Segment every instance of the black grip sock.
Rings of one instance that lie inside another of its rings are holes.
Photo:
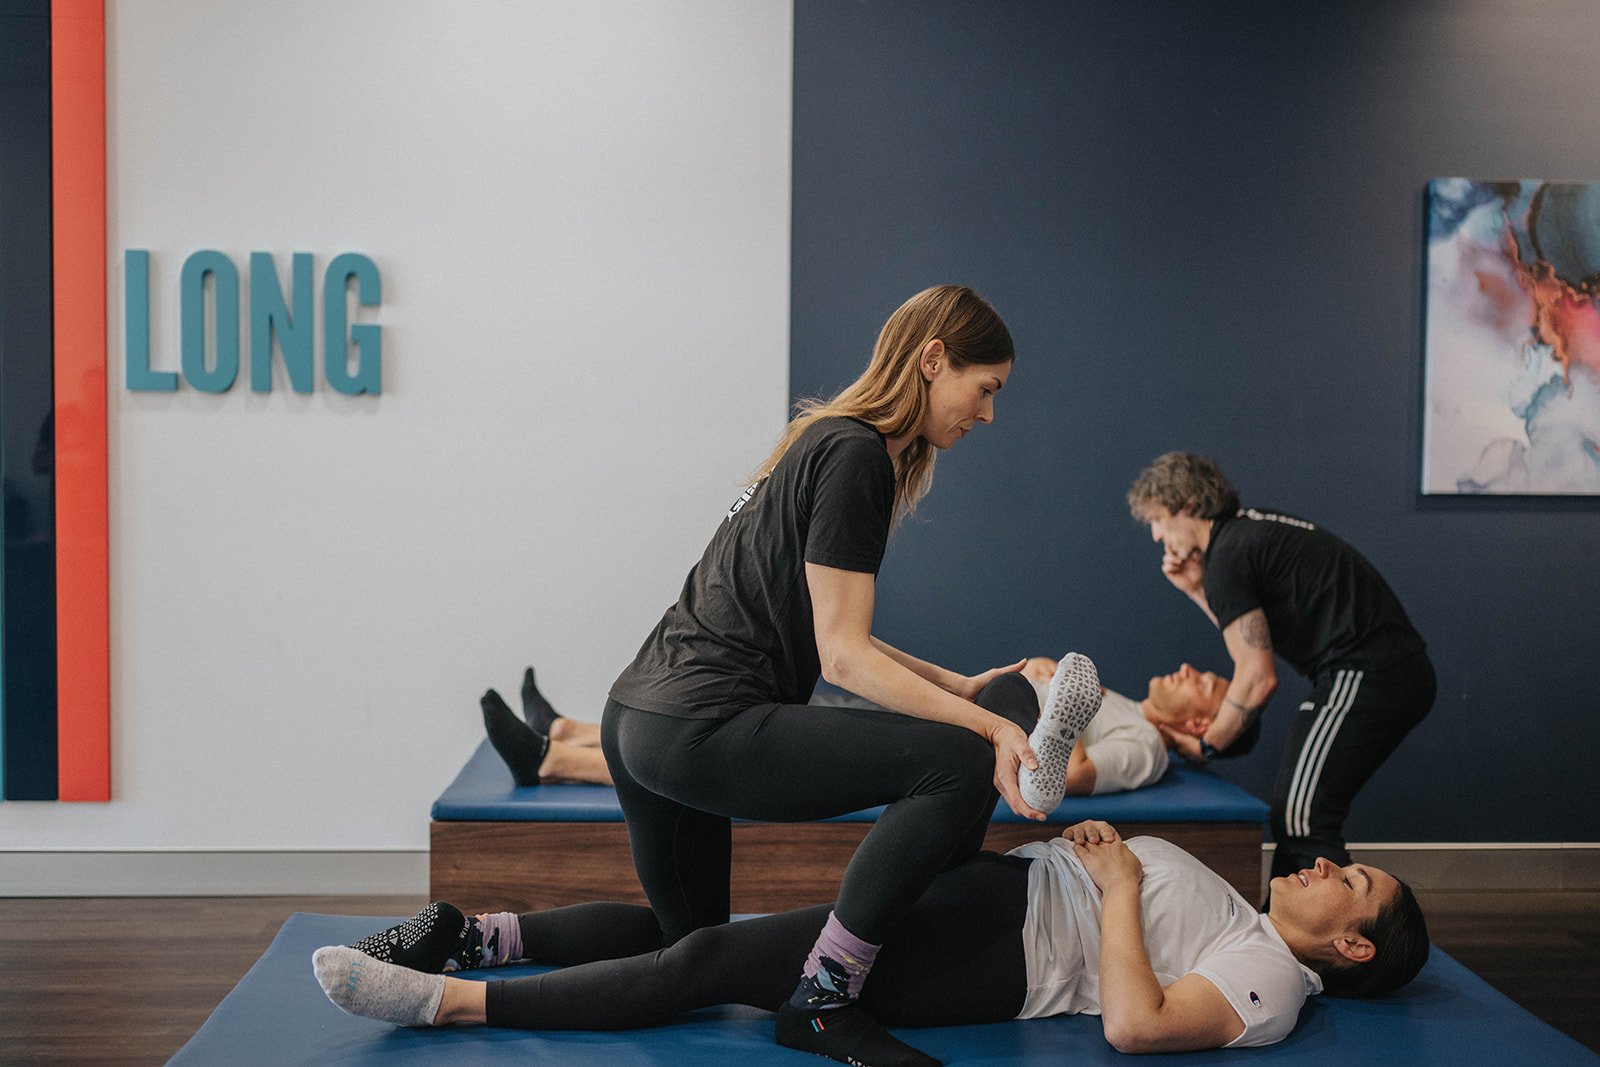
[[[786,1002],[778,1010],[774,1036],[780,1045],[862,1067],[941,1067],[939,1061],[900,1041],[855,1003],[823,1010],[804,1011]]]
[[[448,902],[434,902],[412,918],[348,946],[377,960],[432,974],[476,968],[482,962],[481,935],[477,923]]]

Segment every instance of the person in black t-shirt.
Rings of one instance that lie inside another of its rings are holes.
[[[1348,865],[1343,826],[1354,796],[1432,706],[1437,682],[1424,644],[1392,590],[1374,567],[1352,547],[1309,521],[1279,512],[1241,508],[1238,493],[1211,459],[1190,453],[1173,452],[1159,457],[1138,477],[1127,495],[1132,513],[1164,548],[1162,572],[1218,625],[1236,667],[1220,712],[1201,738],[1164,730],[1170,746],[1195,761],[1248,753],[1260,731],[1258,717],[1277,686],[1274,653],[1314,683],[1280,762],[1273,796],[1274,878],[1310,868],[1320,856]]]
[[[749,487],[733,503],[673,604],[612,688],[602,719],[602,744],[626,819],[636,870],[667,944],[729,918],[730,818],[804,822],[887,804],[846,869],[834,910],[776,1027],[779,1042],[831,1057],[876,1064],[925,1064],[933,1061],[895,1040],[855,1005],[878,945],[938,873],[974,855],[981,846],[999,790],[1017,813],[1040,818],[1019,796],[1018,767],[1038,765],[1022,725],[1037,714],[1034,692],[1015,664],[969,677],[914,658],[871,635],[875,579],[892,525],[929,489],[936,450],[948,448],[978,424],[993,422],[995,397],[1009,376],[1015,352],[1008,330],[990,305],[968,288],[940,285],[915,296],[889,317],[864,374],[830,402],[806,401]],[[819,675],[894,712],[807,705]]]

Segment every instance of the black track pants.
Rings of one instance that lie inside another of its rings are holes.
[[[1341,865],[1351,862],[1344,839],[1344,823],[1355,795],[1433,705],[1436,687],[1433,666],[1424,652],[1397,664],[1375,672],[1355,668],[1331,670],[1317,677],[1310,698],[1303,704],[1281,762],[1273,795],[1271,817],[1276,847],[1272,868],[1273,878],[1309,867],[1321,856]]]
[[[682,1012],[719,1004],[742,1004],[773,1011],[789,997],[807,955],[827,919],[829,904],[697,930],[664,949],[649,908],[624,904],[592,904],[522,916],[525,950],[531,958],[561,962],[572,958],[597,960],[539,976],[487,983],[486,1014],[488,1025],[526,1029],[616,1030],[659,1024]],[[1026,913],[1029,860],[984,852],[936,878],[926,894],[895,922],[863,991],[862,1005],[878,1021],[895,1026],[959,1025],[1010,1020],[1021,1011],[1026,995],[1026,967],[1021,934]],[[630,938],[635,956],[605,960]]]
[[[610,701],[602,718],[602,744],[626,820],[636,871],[668,945],[697,929],[728,920],[732,818],[779,822],[812,821],[888,804],[847,866],[835,908],[844,927],[868,943],[882,943],[893,922],[918,898],[940,871],[954,867],[979,852],[995,805],[993,746],[976,734],[962,728],[882,711],[803,705],[757,704],[725,720],[685,718],[636,710]],[[998,677],[979,696],[976,703],[1029,729],[1037,717],[1037,699],[1030,684],[1017,673]]]

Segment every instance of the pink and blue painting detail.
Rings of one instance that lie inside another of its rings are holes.
[[[1449,178],[1430,181],[1427,253],[1426,390],[1422,489],[1429,494],[1600,495],[1600,183]]]

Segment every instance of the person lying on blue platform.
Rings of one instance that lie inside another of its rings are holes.
[[[1414,979],[1430,953],[1426,922],[1409,887],[1379,868],[1357,863],[1341,867],[1319,858],[1313,867],[1273,879],[1268,911],[1259,914],[1225,880],[1174,844],[1150,836],[1125,840],[1104,821],[1073,824],[1057,839],[1026,844],[1005,855],[985,852],[939,876],[890,933],[863,996],[872,1016],[886,1025],[914,1027],[969,1024],[1082,1013],[1101,1015],[1106,1041],[1122,1052],[1168,1052],[1271,1044],[1289,1035],[1309,995],[1373,997],[1390,993]],[[741,1004],[774,1011],[784,1002],[831,909],[828,904],[699,929],[667,947],[649,907],[618,903],[584,904],[525,914],[464,915],[450,904],[433,903],[413,918],[349,946],[322,947],[313,955],[314,974],[330,1000],[350,1014],[416,1027],[471,1023],[534,1030],[620,1030],[661,1024],[681,1013],[712,1005]],[[487,983],[446,977],[445,971],[500,965],[524,958],[565,966],[542,975]],[[840,968],[824,957],[817,966],[826,981]],[[813,1025],[835,1025],[819,1012]]]
[[[1137,789],[1158,782],[1167,771],[1169,745],[1157,725],[1199,737],[1217,714],[1229,680],[1184,663],[1173,673],[1149,679],[1146,696],[1139,702],[1106,688],[1099,711],[1080,736],[1068,763],[1065,792],[1069,795],[1103,794]],[[611,786],[612,779],[600,748],[600,726],[563,717],[539,690],[532,666],[526,669],[521,688],[522,719],[517,717],[496,690],[490,689],[480,701],[487,735],[521,787],[549,782],[578,782]],[[1046,657],[1029,657],[1021,672],[1034,686],[1042,708],[1059,661]],[[829,695],[829,703],[853,703],[853,697]]]
[[[1169,764],[1168,751],[1172,744],[1161,728],[1192,736],[1202,735],[1219,710],[1229,684],[1227,679],[1184,663],[1176,671],[1149,679],[1146,696],[1138,701],[1106,688],[1098,714],[1085,728],[1067,766],[1066,795],[1097,795],[1131,790],[1154,784],[1164,776]],[[1042,706],[1048,684],[1057,668],[1057,661],[1046,657],[1029,657],[1021,673],[1034,685]]]

